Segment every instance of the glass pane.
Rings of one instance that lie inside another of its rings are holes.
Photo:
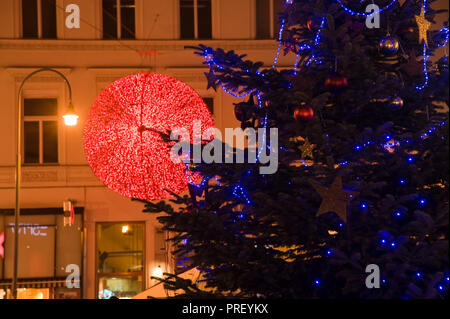
[[[52,39],[56,39],[57,35],[56,28],[56,0],[42,0],[42,36],[43,38]]]
[[[213,113],[214,115],[214,99],[212,98],[203,98],[204,101],[208,108],[212,115]]]
[[[18,278],[49,278],[54,276],[55,264],[55,217],[52,215],[42,215],[38,216],[22,215],[20,220],[19,229],[20,237],[19,235]],[[5,259],[5,278],[12,278],[13,272],[14,239],[15,233],[13,215],[5,219],[5,256],[10,256]]]
[[[102,0],[103,8],[102,6],[103,26],[103,38],[106,39],[116,39],[117,37],[117,21],[116,0]]]
[[[198,0],[198,33],[199,39],[210,39],[212,38],[212,34],[211,11],[211,0]]]
[[[268,2],[272,0],[257,0],[256,3],[256,38],[259,39],[266,39],[270,38],[270,2]]]
[[[273,33],[276,39],[278,36],[280,28],[279,15],[284,10],[283,5],[283,1],[285,0],[273,0],[274,2],[274,15],[273,20],[274,18],[274,25],[273,23],[274,28]]]
[[[71,264],[78,265],[80,270],[82,269],[82,221],[82,214],[75,214],[75,220],[73,226],[64,226],[64,217],[62,213],[56,217],[57,232],[56,236],[56,277],[65,277],[69,274],[65,272],[67,265]],[[77,289],[69,289],[71,291],[73,291]],[[71,293],[67,293],[70,297]]]
[[[43,163],[58,163],[58,121],[44,121],[43,124]]]
[[[22,0],[22,22],[23,34],[23,38],[38,38],[38,29],[37,22],[38,24],[37,15],[37,0]]]
[[[57,99],[24,99],[24,116],[57,116]]]
[[[142,291],[142,275],[132,275],[128,276],[104,276],[99,278],[98,299],[111,299],[111,297],[122,298],[131,298],[138,294]]]
[[[126,39],[134,39],[135,37],[135,1],[133,0],[121,0],[121,38]]]
[[[97,224],[97,263],[98,267],[97,271],[101,273],[138,272],[143,270],[143,230],[144,226],[141,224],[129,224],[110,223],[106,224]]]
[[[24,163],[39,163],[39,122],[34,121],[32,122],[24,122]]]
[[[183,39],[194,39],[195,35],[194,34],[194,1],[192,0],[180,0],[180,38]]]

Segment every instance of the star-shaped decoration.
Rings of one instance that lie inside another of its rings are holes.
[[[209,73],[204,73],[206,77],[208,82],[207,89],[212,88],[216,91],[217,91],[217,80],[212,70],[210,70]]]
[[[423,64],[417,61],[417,58],[415,53],[413,49],[410,54],[410,56],[408,62],[402,66],[400,68],[411,77],[414,77],[422,75],[423,71]]]
[[[308,157],[312,159],[313,159],[313,151],[316,145],[309,142],[308,138],[306,138],[303,145],[299,146],[298,147],[302,153],[302,159],[306,159]]]
[[[431,22],[427,21],[424,14],[424,8],[422,7],[420,15],[415,15],[415,19],[418,26],[419,34],[419,41],[421,44],[422,40],[425,42],[426,46],[428,46],[427,33],[427,32],[431,25]]]
[[[322,198],[322,202],[316,215],[317,216],[330,212],[334,212],[345,222],[347,222],[347,204],[357,196],[358,196],[359,192],[351,191],[344,190],[342,186],[342,176],[336,177],[331,186],[328,188],[314,181],[310,181],[312,185]]]

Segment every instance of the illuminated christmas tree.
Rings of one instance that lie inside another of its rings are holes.
[[[204,46],[194,49],[211,71],[207,72],[208,86],[242,98],[242,102],[232,106],[242,128],[266,128],[264,143],[269,143],[269,128],[278,128],[278,146],[270,145],[270,153],[278,155],[278,168],[275,174],[260,174],[261,164],[203,163],[188,166],[191,170],[200,172],[204,178],[190,185],[190,197],[176,197],[173,201],[176,205],[146,203],[146,212],[163,213],[159,220],[172,235],[180,267],[195,267],[201,270],[207,291],[171,276],[165,283],[170,288],[185,288],[187,297],[223,296],[281,298],[441,298],[448,296],[449,259],[448,254],[448,57],[434,58],[433,54],[438,47],[447,46],[449,26],[445,25],[432,32],[435,15],[431,0],[378,0],[374,1],[344,0],[289,0],[284,3],[285,11],[280,14],[279,44],[272,67],[246,60],[245,56]],[[277,70],[276,65],[280,54],[295,54],[296,62],[290,70]],[[366,6],[376,3],[379,8],[366,14]]]

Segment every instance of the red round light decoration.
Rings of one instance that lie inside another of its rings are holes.
[[[97,98],[90,110],[84,131],[84,146],[87,160],[95,175],[109,188],[126,197],[150,200],[157,200],[172,196],[165,188],[175,193],[181,193],[187,188],[188,180],[186,175],[184,163],[173,163],[170,157],[170,148],[158,132],[167,133],[177,128],[185,128],[190,134],[192,140],[194,121],[201,121],[201,133],[214,126],[213,118],[202,98],[188,85],[174,78],[165,75],[143,73],[122,78],[116,81],[103,90]]]

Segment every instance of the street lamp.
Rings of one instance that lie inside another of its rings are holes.
[[[75,112],[74,109],[72,102],[70,101],[69,105],[64,115],[63,114],[64,121],[66,126],[75,126],[79,117]]]
[[[33,72],[26,76],[19,87],[18,96],[17,121],[17,140],[16,161],[15,184],[15,194],[16,192],[15,203],[14,228],[14,249],[13,272],[11,295],[12,299],[16,299],[17,295],[18,252],[19,225],[20,209],[20,198],[21,176],[21,170],[22,162],[21,158],[22,112],[22,94],[24,85],[26,81],[36,74],[41,72],[48,71],[53,72],[60,76],[67,84],[69,91],[69,105],[66,112],[63,117],[66,125],[71,126],[76,125],[78,117],[75,113],[72,101],[72,92],[70,84],[67,78],[59,71],[49,68],[42,68]]]

